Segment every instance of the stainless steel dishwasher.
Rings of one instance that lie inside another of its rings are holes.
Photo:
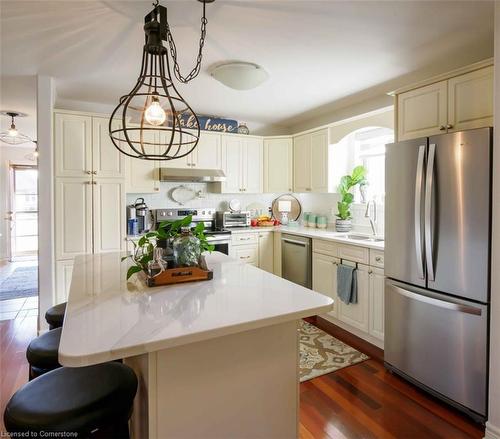
[[[282,254],[282,277],[290,281],[308,288],[312,287],[312,261],[311,239],[299,236],[287,234],[282,234],[281,240]]]

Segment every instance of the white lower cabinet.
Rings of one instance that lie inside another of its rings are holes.
[[[362,331],[368,332],[369,322],[368,324],[369,296],[369,267],[358,263],[357,274],[357,302],[347,304],[340,300],[338,300],[338,319],[343,322],[348,324]]]
[[[385,282],[383,266],[383,251],[371,249],[315,239],[313,243],[312,264],[312,278],[313,290],[326,295],[334,299],[334,306],[333,310],[324,315],[326,319],[359,337],[364,339],[373,344],[383,348],[384,332],[384,288]],[[337,297],[337,267],[342,261],[346,262],[357,263],[357,303],[346,304]]]
[[[369,296],[370,294],[369,302],[370,306],[369,313],[369,334],[383,341],[384,339],[384,297],[385,281],[384,270],[379,268],[372,268],[371,271],[369,281],[370,282],[369,289]]]
[[[266,271],[270,273],[274,273],[274,239],[273,232],[260,232],[258,235],[259,259],[259,268]]]
[[[58,304],[66,301],[68,296],[71,282],[71,278],[73,269],[73,260],[72,259],[68,260],[56,261],[56,290],[54,296],[54,304]]]
[[[233,246],[232,251],[233,249],[233,256],[237,259],[241,261],[255,266],[259,266],[259,249],[257,244],[249,244],[245,245]]]

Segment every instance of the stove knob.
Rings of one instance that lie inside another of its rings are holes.
[[[202,211],[202,215],[205,215],[205,211]]]
[[[172,213],[171,211],[166,214],[169,216],[173,216],[173,211]]]
[[[161,216],[165,216],[165,212],[161,212],[160,215]]]

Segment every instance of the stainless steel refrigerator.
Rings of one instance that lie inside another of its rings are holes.
[[[490,270],[492,128],[486,128],[405,141],[387,145],[386,156],[385,276],[385,336],[384,357],[388,368],[479,420],[484,420],[487,412],[488,342]]]

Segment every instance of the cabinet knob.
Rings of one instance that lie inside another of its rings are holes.
[[[453,125],[451,124],[447,124],[446,128],[448,129],[452,129],[453,127]]]
[[[85,171],[85,172],[87,175],[91,175],[92,173],[92,171],[87,171],[89,170]]]
[[[371,270],[369,270],[368,273],[370,275],[372,275],[373,271]]]
[[[382,258],[379,256],[378,255],[375,259],[375,261],[380,262],[382,261]]]
[[[290,192],[293,190],[290,188],[287,190]]]
[[[154,191],[159,191],[159,188],[154,188]]]
[[[92,171],[93,176],[94,175],[97,175],[97,171]]]
[[[446,128],[444,125],[440,125],[439,130],[443,131],[447,129]]]

